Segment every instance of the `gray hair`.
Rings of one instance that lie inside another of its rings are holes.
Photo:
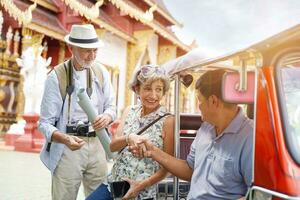
[[[136,87],[146,83],[152,84],[155,81],[160,80],[162,81],[164,86],[163,90],[163,94],[164,94],[169,90],[170,84],[170,80],[168,76],[163,69],[161,67],[160,69],[164,71],[164,73],[158,74],[160,73],[154,73],[150,75],[152,76],[146,77],[142,76],[141,73],[141,68],[146,67],[158,67],[158,69],[161,66],[153,65],[144,65],[142,66],[136,70],[135,70],[131,79],[129,82],[129,87],[132,91],[136,93],[135,87],[136,89]]]

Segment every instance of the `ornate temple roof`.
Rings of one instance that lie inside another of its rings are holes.
[[[92,22],[96,24],[101,28],[104,28],[111,32],[128,41],[134,43],[136,42],[136,39],[132,36],[121,29],[119,25],[114,21],[104,12],[100,9],[99,16],[97,19],[91,19]],[[90,8],[91,8],[94,4],[87,0],[82,0],[81,3]]]
[[[154,19],[150,21],[146,20],[142,17],[140,13],[143,13],[143,11],[133,3],[129,0],[124,0],[120,1],[114,0],[113,3],[115,5],[122,11],[128,14],[132,17],[146,25],[147,25],[160,35],[170,41],[177,46],[185,51],[188,51],[192,49],[187,45],[180,41],[176,36],[169,28],[164,26],[158,21]],[[131,9],[123,7],[121,3],[126,3],[126,5],[130,6]]]
[[[60,12],[59,11],[59,7],[56,3],[55,0],[41,0],[37,1],[37,4],[41,6],[42,7],[46,8],[56,13]],[[34,3],[36,1],[34,0],[29,0]]]
[[[173,24],[177,26],[182,27],[182,23],[181,25],[170,13],[165,5],[165,3],[161,0],[143,0],[150,6],[151,6],[155,4],[158,6],[157,11],[158,12],[169,21]]]
[[[51,0],[29,0],[25,1],[21,0],[2,0],[4,8],[20,23],[27,23],[28,28],[32,29],[59,40],[63,40],[64,35],[67,33],[67,25],[71,19],[68,18],[68,22],[60,22],[60,18],[58,17],[61,12],[65,12],[65,8],[60,6],[64,4],[99,27],[107,30],[131,43],[136,43],[136,39],[129,31],[124,29],[121,24],[115,21],[114,18],[109,15],[101,9],[103,2],[99,1],[94,2],[87,0],[65,0],[61,1]],[[144,0],[145,2],[149,7],[147,11],[145,11],[129,0],[107,0],[106,3],[110,3],[122,12],[126,14],[135,20],[147,26],[155,31],[159,35],[177,46],[185,52],[191,50],[191,47],[181,42],[169,28],[172,25],[180,25],[169,13],[162,0]],[[159,13],[166,21],[161,22],[160,18],[153,17],[153,12]],[[26,20],[28,14],[31,18],[31,10],[32,12],[32,21]]]
[[[56,16],[44,10],[39,7],[38,7],[32,11],[32,19],[31,23],[30,23],[26,26],[31,29],[52,37],[59,40],[63,40],[64,37],[67,32],[67,31],[60,22]],[[28,4],[27,4],[22,1],[16,1],[14,2],[20,9],[25,10],[28,8]]]

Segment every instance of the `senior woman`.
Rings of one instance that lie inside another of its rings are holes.
[[[146,137],[154,143],[158,147],[168,153],[173,155],[173,145],[174,139],[173,135],[174,125],[174,117],[170,115],[163,117],[146,130],[140,135],[135,135],[139,130],[160,117],[165,115],[167,111],[165,107],[161,105],[161,101],[169,88],[169,80],[164,70],[158,66],[149,65],[145,65],[135,72],[129,85],[130,89],[135,92],[139,99],[139,104],[127,107],[123,113],[120,124],[117,129],[116,133],[112,137],[110,147],[112,151],[118,151],[119,153],[112,168],[112,171],[108,178],[108,182],[119,181],[125,180],[130,183],[130,188],[122,199],[156,199],[156,184],[167,176],[167,171],[163,168],[154,160],[147,158],[140,158],[134,157],[128,148],[128,145],[136,145],[141,137]],[[102,183],[95,192],[90,195],[86,200],[107,200],[112,199],[110,192],[107,186]]]

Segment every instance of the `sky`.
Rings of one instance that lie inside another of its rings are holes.
[[[172,27],[176,34],[184,43],[189,44],[195,39],[199,47],[208,51],[222,51],[226,52],[232,49],[238,49],[247,47],[251,44],[257,42],[294,25],[300,22],[300,0],[163,0],[172,16],[185,26],[181,28]]]

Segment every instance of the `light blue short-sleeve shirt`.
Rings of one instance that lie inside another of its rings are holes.
[[[187,160],[188,165],[193,169],[190,191],[188,195],[188,200],[198,200],[237,199],[245,196],[248,187],[250,187],[252,179],[253,129],[253,121],[246,117],[241,108],[238,114],[223,132],[222,134],[216,137],[215,127],[206,122],[202,124],[192,145]]]

